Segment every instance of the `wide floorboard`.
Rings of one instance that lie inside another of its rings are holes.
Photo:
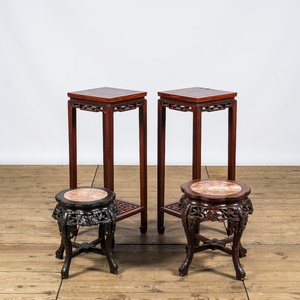
[[[60,241],[57,223],[51,216],[55,203],[54,195],[61,190],[68,188],[68,166],[46,166],[0,165],[0,205],[1,211],[0,234],[0,299],[240,299],[300,299],[300,167],[237,167],[237,179],[246,183],[252,190],[250,197],[254,207],[254,214],[249,216],[249,222],[242,238],[243,244],[248,250],[248,255],[240,260],[247,274],[244,282],[236,280],[231,257],[221,252],[210,250],[195,254],[188,276],[182,277],[178,276],[178,268],[184,260],[186,240],[180,218],[165,215],[165,234],[159,235],[156,229],[156,166],[148,166],[148,234],[139,234],[140,219],[139,215],[117,222],[114,257],[119,266],[119,271],[117,275],[110,274],[105,257],[92,253],[83,254],[73,259],[69,279],[61,280],[60,275],[62,261],[55,258],[55,253]],[[139,195],[139,168],[135,166],[115,166],[115,188],[118,198],[138,203]],[[167,166],[166,171],[166,203],[177,201],[181,197],[180,185],[191,179],[191,166]],[[79,166],[78,175],[78,186],[103,186],[102,166]],[[225,236],[226,232],[222,223],[205,222],[202,228],[206,235],[214,237]],[[226,167],[202,167],[202,178],[226,178]],[[89,241],[98,233],[95,227],[80,229],[77,241]]]

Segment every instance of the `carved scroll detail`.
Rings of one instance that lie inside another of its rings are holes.
[[[137,103],[129,104],[121,105],[114,107],[114,111],[117,112],[115,111],[121,112],[135,109],[143,105],[143,102],[139,102]]]
[[[87,104],[72,104],[72,107],[75,108],[79,108],[81,110],[96,112],[102,112],[103,110],[103,106],[85,105]]]
[[[74,226],[74,227],[78,225],[83,226],[89,226],[101,224],[114,222],[116,221],[116,217],[118,213],[118,209],[117,204],[113,202],[107,207],[94,209],[89,211],[84,211],[79,209],[77,210],[65,209],[59,204],[57,204],[53,212],[52,217],[61,223],[62,218],[65,218],[65,223],[66,221],[67,226]]]
[[[233,256],[232,258],[236,273],[236,278],[240,280],[245,280],[245,272],[241,266],[239,258],[245,256],[247,251],[241,244],[241,237],[246,226],[249,214],[252,214],[253,210],[252,204],[250,198],[245,198],[239,201],[231,203],[209,203],[204,201],[192,199],[184,195],[180,198],[179,206],[181,213],[182,223],[186,234],[188,245],[185,260],[179,269],[179,274],[183,276],[188,274],[188,270],[193,258],[194,253],[209,249],[214,250],[218,249]],[[204,221],[216,221],[223,222],[227,220],[228,224],[227,230],[228,238],[220,240],[216,239],[209,239],[200,234],[200,223]],[[225,245],[232,242],[232,248],[230,248]],[[229,236],[233,234],[233,238]],[[200,246],[200,241],[203,242]]]
[[[164,107],[168,107],[170,109],[180,111],[192,111],[192,107],[191,106],[187,106],[178,104],[174,104],[163,102],[162,105]]]
[[[200,222],[207,221],[216,221],[223,222],[227,220],[234,223],[239,221],[243,218],[247,219],[249,214],[253,214],[253,208],[250,198],[245,198],[239,203],[232,205],[228,204],[217,206],[207,207],[200,205],[190,205],[188,209],[187,215],[188,218],[195,218],[200,220]],[[183,213],[186,209],[187,201],[184,201],[186,197],[184,194],[180,200],[179,207]]]
[[[202,111],[212,112],[214,111],[223,110],[227,108],[232,107],[232,103],[223,103],[225,104],[220,104],[212,105],[204,106],[202,107]]]

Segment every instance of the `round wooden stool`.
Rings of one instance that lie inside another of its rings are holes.
[[[63,259],[63,253],[65,250],[65,261],[61,271],[61,277],[64,279],[69,276],[69,270],[72,258],[83,252],[96,252],[105,255],[109,264],[111,273],[117,274],[118,267],[113,258],[111,251],[112,244],[114,240],[114,235],[116,224],[116,219],[118,212],[118,208],[114,201],[115,197],[115,193],[105,188],[100,188],[82,187],[74,189],[66,189],[57,194],[55,198],[58,203],[55,208],[52,217],[58,221],[61,238],[61,244],[56,253],[56,258]],[[99,225],[99,234],[98,238],[90,243],[84,243],[80,244],[70,240],[77,235],[78,226],[91,226],[93,225]],[[101,243],[101,248],[95,247]],[[77,248],[73,252],[72,248]]]
[[[246,249],[242,247],[240,240],[247,223],[248,218],[248,214],[252,214],[253,210],[251,201],[248,196],[252,190],[244,184],[233,180],[213,179],[205,180],[194,180],[182,185],[181,188],[184,194],[180,200],[181,216],[187,239],[188,244],[187,249],[186,259],[179,269],[179,274],[182,276],[187,275],[190,264],[193,258],[194,253],[209,249],[214,250],[218,249],[228,254],[232,255],[233,262],[236,272],[236,278],[242,280],[245,278],[245,273],[241,266],[239,258],[246,256]],[[200,223],[206,221],[216,221],[223,222],[228,220],[227,232],[228,238],[220,240],[216,239],[210,239],[200,235]],[[233,243],[231,249],[225,245],[229,243]]]

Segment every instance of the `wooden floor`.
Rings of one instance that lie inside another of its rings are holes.
[[[236,279],[231,257],[222,252],[208,250],[195,254],[188,277],[178,277],[178,269],[185,257],[185,238],[180,219],[167,215],[165,220],[166,230],[165,235],[158,235],[156,229],[156,166],[148,167],[149,227],[146,236],[139,233],[139,215],[117,223],[116,240],[114,257],[119,266],[119,275],[110,274],[105,257],[93,253],[83,254],[73,259],[71,266],[69,279],[61,280],[60,275],[62,261],[55,258],[54,254],[60,241],[57,223],[51,217],[55,202],[54,197],[57,192],[68,187],[68,166],[0,166],[0,203],[1,207],[0,238],[0,299],[240,299],[300,299],[300,167],[237,167],[237,179],[244,182],[252,188],[251,198],[254,208],[243,236],[243,244],[248,250],[248,255],[240,260],[247,274],[244,283]],[[115,171],[116,191],[118,198],[136,202],[139,194],[138,171],[136,166],[116,166]],[[178,200],[181,196],[180,185],[191,179],[191,167],[171,167],[167,168],[167,203]],[[97,166],[79,166],[79,186],[102,186],[102,168]],[[207,235],[221,236],[226,234],[222,223],[204,222],[203,227]],[[202,167],[202,178],[225,177],[227,168],[217,167]],[[91,240],[96,233],[96,228],[81,228],[77,241]]]

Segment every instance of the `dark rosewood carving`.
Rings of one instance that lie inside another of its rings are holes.
[[[253,209],[251,201],[247,196],[251,191],[248,187],[241,189],[244,197],[237,193],[233,195],[228,201],[220,199],[203,200],[203,195],[197,193],[187,194],[187,186],[196,181],[192,181],[182,186],[185,194],[181,198],[179,202],[179,207],[181,210],[181,216],[182,222],[186,235],[188,244],[186,256],[185,260],[179,269],[179,274],[183,276],[188,274],[188,270],[193,258],[194,253],[200,252],[207,249],[216,250],[220,250],[231,255],[236,272],[236,278],[242,280],[245,278],[245,273],[241,266],[239,258],[246,256],[247,250],[241,246],[241,238],[248,220],[248,215],[253,213]],[[200,234],[200,222],[211,221],[226,222],[228,238],[222,239],[210,239]],[[232,243],[232,248],[225,245]]]
[[[248,216],[248,214],[252,214],[253,210],[252,204],[250,199],[246,198],[242,200],[237,203],[227,203],[214,205],[210,203],[210,204],[204,201],[200,202],[198,201],[194,203],[189,201],[189,199],[187,196],[183,195],[179,202],[178,207],[181,211],[185,211],[189,218],[195,218],[200,220],[200,222],[209,221],[216,221],[223,222],[227,220],[231,222],[236,222],[240,220],[240,216]],[[230,227],[230,232],[234,232],[234,229]]]
[[[105,190],[109,193],[104,202],[102,199],[87,203],[83,202],[72,203],[64,198],[62,194],[70,190],[64,190],[55,197],[58,203],[54,209],[52,217],[57,220],[61,237],[61,244],[56,252],[56,258],[63,259],[63,255],[65,251],[65,260],[61,272],[61,277],[64,279],[69,277],[69,271],[72,259],[83,252],[93,252],[105,255],[109,264],[111,273],[117,274],[118,267],[113,258],[111,250],[114,240],[114,234],[116,226],[116,221],[118,210],[116,203],[114,201],[115,195],[112,191]],[[93,226],[95,225],[99,225],[98,238],[91,242],[79,244],[72,240],[77,234],[78,226]],[[100,244],[101,248],[95,246]],[[72,250],[74,247],[76,250]]]
[[[192,179],[201,179],[201,142],[202,112],[211,112],[228,109],[228,167],[228,180],[235,180],[236,150],[236,111],[237,107],[235,97],[238,93],[196,87],[157,93],[161,97],[158,101],[158,161],[157,163],[158,167],[157,184],[158,188],[157,195],[157,228],[159,233],[164,233],[164,213],[171,214],[180,218],[180,213],[175,209],[169,207],[164,205],[165,189],[165,157],[166,113],[166,108],[184,112],[192,112],[193,116],[193,151],[192,174]]]
[[[76,124],[76,109],[94,112],[103,112],[103,157],[104,179],[104,186],[110,190],[114,190],[114,123],[114,112],[124,112],[135,109],[139,109],[139,142],[140,164],[140,205],[137,207],[129,203],[127,204],[126,209],[122,209],[119,214],[117,220],[123,219],[141,212],[141,222],[140,231],[145,234],[147,230],[147,102],[145,97],[147,93],[143,92],[112,88],[98,88],[83,91],[68,93],[69,98],[68,105],[69,133],[69,157],[70,179],[70,188],[77,188],[77,147]],[[124,205],[124,201],[120,200]]]
[[[108,207],[102,208],[97,208],[90,211],[83,210],[77,209],[75,210],[71,209],[65,209],[59,204],[57,204],[54,210],[52,217],[58,221],[59,221],[61,216],[64,216],[67,226],[89,226],[98,225],[101,223],[109,223],[113,221],[116,222],[117,215],[119,212],[118,205],[114,202],[108,205]]]

